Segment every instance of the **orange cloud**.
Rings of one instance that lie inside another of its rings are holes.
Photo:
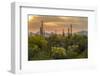
[[[76,17],[62,16],[36,16],[32,15],[30,16],[29,17],[29,21],[28,19],[29,23],[28,21],[29,32],[36,32],[40,30],[41,22],[42,20],[43,22],[45,32],[46,31],[51,32],[55,32],[56,31],[58,33],[62,33],[63,28],[66,33],[68,32],[68,27],[69,27],[71,23],[73,26],[73,32],[78,32],[79,31],[86,30],[87,32],[88,27],[87,29],[88,23],[88,18],[86,17]]]

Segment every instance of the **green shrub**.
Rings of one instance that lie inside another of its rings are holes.
[[[66,54],[66,50],[64,48],[60,47],[52,47],[52,51],[51,49],[52,55],[51,55],[54,59],[58,59],[65,58]]]

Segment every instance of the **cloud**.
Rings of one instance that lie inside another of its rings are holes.
[[[67,30],[71,23],[73,27],[73,32],[84,30],[87,30],[88,26],[88,18],[86,17],[79,17],[65,16],[35,16],[33,14],[31,18],[34,18],[28,21],[28,23],[29,31],[34,32],[39,31],[39,29],[41,25],[41,21],[43,21],[44,28],[45,30],[50,32],[51,31],[55,31],[55,30],[59,33],[61,33],[63,28],[64,30],[65,28],[65,32],[67,32]]]

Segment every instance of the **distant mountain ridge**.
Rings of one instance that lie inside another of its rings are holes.
[[[86,35],[87,37],[88,33],[87,31],[79,31],[81,32],[77,32],[77,34],[84,35]]]
[[[84,35],[87,36],[88,34],[88,32],[86,31],[81,31],[73,33],[74,34]],[[29,35],[33,35],[37,34],[40,35],[40,32],[39,31],[35,33],[31,32],[30,31]],[[51,35],[53,32],[49,33],[50,32],[45,32],[45,36],[47,36],[47,37]],[[66,37],[68,34],[69,33],[65,33]]]

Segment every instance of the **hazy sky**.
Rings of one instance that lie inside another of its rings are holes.
[[[87,31],[88,27],[88,18],[86,17],[78,17],[64,16],[39,16],[29,15],[28,20],[29,33],[30,32],[38,32],[40,30],[41,22],[42,21],[43,21],[44,29],[46,32],[55,32],[56,31],[58,33],[62,33],[63,28],[66,33],[68,32],[68,26],[69,28],[71,23],[73,27],[72,29],[73,33],[76,32],[83,31]]]

